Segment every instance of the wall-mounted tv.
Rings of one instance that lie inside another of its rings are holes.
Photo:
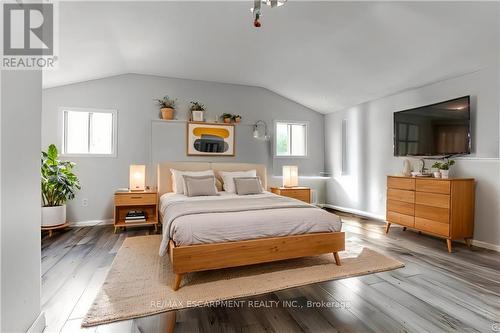
[[[451,100],[394,113],[394,156],[442,156],[464,154],[470,154],[471,146],[470,115],[470,96],[466,96]]]

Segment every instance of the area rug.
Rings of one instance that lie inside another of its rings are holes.
[[[336,265],[332,254],[233,268],[186,274],[179,290],[174,292],[171,288],[173,275],[168,257],[159,257],[158,252],[161,239],[159,235],[126,238],[118,253],[102,287],[82,323],[83,327],[93,326],[123,320],[147,316],[169,311],[199,306],[209,306],[221,301],[253,296],[314,283],[362,275],[396,269],[405,265],[394,259],[367,248],[346,244],[349,251],[341,252],[342,266]]]

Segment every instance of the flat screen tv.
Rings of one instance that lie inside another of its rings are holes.
[[[447,156],[463,154],[470,154],[471,145],[470,124],[470,96],[464,96],[456,99],[394,113],[394,156]]]

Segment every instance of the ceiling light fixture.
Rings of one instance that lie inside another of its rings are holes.
[[[288,0],[254,0],[254,5],[255,6],[250,9],[253,14],[254,21],[253,22],[254,27],[258,28],[261,27],[260,16],[261,18],[261,4],[263,3],[271,7],[271,8],[283,6],[287,1]]]

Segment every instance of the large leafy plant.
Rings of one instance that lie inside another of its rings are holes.
[[[42,151],[41,156],[41,185],[43,206],[48,207],[59,206],[65,204],[69,200],[73,199],[77,190],[81,189],[81,187],[78,179],[72,170],[75,165],[75,163],[68,161],[62,161],[58,159],[58,151],[55,145],[51,144],[48,148],[47,152]]]

